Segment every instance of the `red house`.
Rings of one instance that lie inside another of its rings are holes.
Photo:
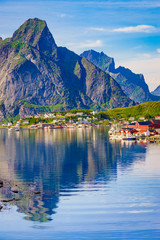
[[[147,121],[145,122],[140,122],[132,123],[125,126],[128,128],[132,128],[137,130],[141,132],[145,132],[150,129],[150,125],[153,123],[151,121]]]
[[[130,129],[135,128],[136,122],[132,123],[128,124],[127,123],[126,128],[132,128]]]

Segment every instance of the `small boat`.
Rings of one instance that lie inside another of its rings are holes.
[[[130,140],[135,141],[136,141],[136,137],[134,135],[130,134],[128,136],[128,134],[121,139],[123,140],[132,141]]]

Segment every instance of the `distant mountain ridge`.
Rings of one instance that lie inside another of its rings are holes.
[[[153,95],[160,96],[160,84],[155,90],[151,92]]]
[[[115,64],[114,59],[108,56],[102,52],[100,52],[100,53],[93,50],[87,50],[89,51],[85,51],[81,54],[80,55],[81,57],[85,57],[87,59],[95,65],[99,67],[101,69],[106,72],[106,71],[109,72],[113,72],[115,69]]]
[[[99,53],[93,50],[88,50],[79,55],[85,58],[100,68],[104,71],[110,74],[119,84],[126,95],[131,99],[139,103],[141,103],[149,101],[156,101],[160,100],[160,98],[151,94],[149,90],[148,86],[145,82],[144,76],[141,74],[136,74],[131,71],[131,70],[124,67],[119,66],[121,67],[115,68],[114,58],[109,57],[105,54],[103,52]]]
[[[14,32],[12,38],[8,38],[0,41],[0,116],[8,114],[15,115],[20,114],[24,116],[33,112],[39,111],[26,106],[32,104],[37,105],[37,110],[39,105],[46,106],[52,105],[60,107],[58,109],[88,108],[103,109],[131,106],[136,104],[126,96],[117,82],[108,74],[90,62],[85,58],[79,56],[66,48],[61,47],[57,47],[54,39],[47,26],[46,22],[37,18],[28,20]]]

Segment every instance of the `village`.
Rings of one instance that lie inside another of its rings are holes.
[[[8,130],[14,130],[19,131],[19,130],[24,128],[35,129],[50,129],[69,128],[73,128],[77,127],[82,128],[95,126],[95,125],[98,120],[96,116],[94,116],[98,113],[95,111],[91,112],[93,111],[81,112],[78,111],[74,113],[70,112],[64,113],[50,113],[40,114],[32,116],[27,116],[26,118],[17,120],[17,121],[5,123],[1,123],[1,128],[8,128]]]
[[[89,111],[59,112],[39,114],[32,116],[28,116],[13,122],[1,123],[1,128],[6,128],[10,131],[13,130],[18,131],[25,128],[28,129],[51,129],[72,128],[70,129],[79,128],[84,128],[101,126],[105,126],[109,128],[109,139],[131,140],[146,139],[153,141],[160,141],[160,116],[156,116],[151,119],[146,119],[142,116],[137,119],[130,117],[127,121],[125,118],[117,119],[102,118],[97,111],[91,111],[87,110]]]
[[[140,121],[131,121],[131,122],[124,120],[117,123],[112,123],[111,127],[109,131],[109,135],[110,139],[116,139],[129,140],[133,140],[146,139],[154,142],[155,141],[160,141],[160,116],[155,116],[155,118],[150,120],[145,120],[144,116],[139,118]],[[133,120],[133,118],[130,118],[130,120]]]

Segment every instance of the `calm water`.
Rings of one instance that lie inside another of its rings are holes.
[[[78,239],[89,239],[93,240],[106,239],[160,239],[160,145],[156,144],[112,142],[108,140],[107,130],[103,128],[96,129],[44,130],[25,130],[18,132],[9,132],[6,130],[0,130],[0,179],[7,179],[13,181],[23,188],[27,184],[28,188],[35,188],[41,191],[40,195],[35,195],[30,197],[26,196],[16,203],[7,204],[0,213],[0,240],[57,239],[63,239],[67,240]],[[16,195],[8,192],[8,189],[4,188],[0,190],[0,200]]]

